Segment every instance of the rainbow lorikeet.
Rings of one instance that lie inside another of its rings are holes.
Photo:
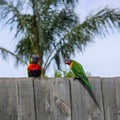
[[[65,64],[68,64],[70,67],[75,76],[75,79],[78,79],[83,86],[88,92],[89,94],[92,98],[95,103],[100,110],[101,111],[102,111],[101,108],[100,108],[98,103],[94,95],[92,90],[93,90],[92,84],[90,83],[83,68],[81,64],[73,60],[69,59],[65,61]]]
[[[40,77],[41,73],[41,66],[39,64],[40,59],[39,56],[35,55],[32,55],[31,59],[30,57],[30,65],[29,63],[27,70],[28,68],[28,77]]]

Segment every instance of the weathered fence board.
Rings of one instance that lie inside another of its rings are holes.
[[[83,91],[83,89],[80,83],[78,82],[80,81],[74,81],[76,82],[72,81],[71,82],[71,102],[72,106],[71,104],[72,108],[71,106],[72,110],[71,112],[72,116],[72,120],[84,120],[83,117],[84,112],[83,114],[84,110],[83,105],[84,103],[84,99],[80,99],[84,97],[81,96],[84,96]]]
[[[55,108],[54,110],[55,120],[64,120],[71,119],[71,113],[70,98],[70,91],[69,84],[69,80],[65,79],[67,80],[58,79],[60,80],[55,80],[53,81],[53,85],[51,86],[54,86],[54,92],[53,90],[54,95],[53,93],[54,99],[54,107],[55,105],[54,109]]]
[[[102,81],[103,97],[104,111],[105,115],[104,113],[105,120],[118,120],[117,114],[118,110],[117,112],[116,96],[115,83],[116,79],[110,78],[103,78]]]
[[[89,115],[90,119],[91,120],[104,120],[103,104],[103,102],[102,89],[101,82],[101,78],[99,77],[93,77],[89,78],[89,79],[93,86],[93,92],[101,109],[103,111],[101,112],[94,102],[93,99],[92,101],[90,96],[86,96],[89,97],[90,102],[89,100],[90,103],[89,104],[90,108],[89,106],[90,113],[90,117]]]
[[[96,105],[89,95],[88,93],[83,87],[78,80],[73,81],[73,79],[71,78],[51,78],[47,79],[31,78],[0,78],[0,120],[120,120],[120,78],[118,77],[110,78],[90,77],[89,79],[92,84],[94,88],[93,91],[100,106],[103,112],[100,112]]]
[[[33,87],[33,83],[32,79],[19,79],[17,80],[18,94],[18,114],[19,120],[35,120],[35,113],[34,98]]]
[[[117,108],[117,112],[118,120],[120,120],[120,78],[117,77],[115,81],[115,83],[116,89],[115,87],[116,94],[115,92],[116,96],[116,100]]]
[[[71,82],[72,98],[72,116],[73,120],[95,120],[93,119],[98,120],[104,120],[103,113],[101,113],[97,107],[94,102],[91,98],[88,93],[83,87],[80,83],[79,81],[73,81]],[[101,87],[100,78],[90,78],[91,83],[93,84],[94,90],[95,91],[93,91],[95,95],[99,105],[100,105],[100,106],[102,110],[102,94]]]
[[[45,110],[45,101],[46,103],[45,98],[45,82],[47,82],[42,80],[36,79],[34,81],[34,96],[35,100],[34,98],[35,102],[35,106],[36,110],[35,109],[36,115],[36,120],[48,120],[44,118],[47,116],[46,115]]]
[[[70,81],[66,80],[65,81],[61,79],[55,80],[56,79],[52,79],[45,81],[44,79],[45,84],[44,82],[44,94],[43,99],[44,99],[43,101],[45,105],[44,108],[45,106],[45,120],[52,120],[50,119],[57,120],[64,120],[68,117],[70,116],[71,118],[70,107],[71,109],[70,105],[70,101],[69,86],[69,82]]]
[[[15,80],[11,78],[11,79],[8,80],[7,78],[5,79],[6,78],[1,78],[0,83],[0,120],[17,120],[18,113],[17,112],[17,107],[18,109],[17,102],[17,92],[16,94],[17,90]]]

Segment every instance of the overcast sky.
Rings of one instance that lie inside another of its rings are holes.
[[[120,62],[120,33],[118,32],[113,33],[111,32],[105,39],[96,37],[94,40],[96,42],[88,44],[83,54],[78,54],[73,58],[76,60],[80,62],[83,66],[86,72],[90,72],[92,76],[111,77],[113,77],[120,76],[120,66],[119,68]],[[78,0],[80,1],[78,7],[77,5],[76,11],[82,21],[85,17],[90,11],[95,10],[98,8],[101,8],[107,5],[108,5],[112,7],[119,7],[120,5],[120,0]],[[27,77],[27,66],[21,66],[21,65],[17,68],[14,67],[14,64],[15,60],[14,59],[10,57],[7,61],[3,60],[0,55],[0,77]],[[14,50],[16,42],[15,43],[14,35],[14,31],[11,33],[7,27],[3,28],[0,28],[0,46],[13,50]],[[52,73],[50,69],[49,70],[47,74],[49,76],[53,76],[53,71]],[[67,69],[70,67],[66,66],[66,70]]]

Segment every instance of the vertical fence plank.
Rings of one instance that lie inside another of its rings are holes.
[[[45,109],[45,101],[46,103],[45,98],[45,90],[46,92],[45,86],[45,82],[47,81],[39,79],[35,79],[34,81],[34,85],[35,99],[35,105],[36,111],[35,109],[36,113],[36,119],[39,120],[48,120],[44,117],[46,116]]]
[[[33,83],[32,78],[23,79],[21,78],[20,80],[20,77],[17,81],[18,89],[18,98],[19,110],[18,108],[19,112],[19,120],[35,120],[35,113],[34,98],[33,87]]]
[[[54,79],[52,78],[48,80],[46,80],[45,89],[46,90],[45,93],[45,108],[46,116],[46,120],[55,120],[54,113],[54,88],[53,83]]]
[[[83,92],[83,88],[77,79],[76,81],[71,80],[71,104],[72,112],[71,110],[72,114],[72,120],[84,120],[83,117],[83,111],[84,109],[83,104],[84,100],[82,99],[84,95]]]
[[[54,106],[55,104],[54,110],[55,120],[71,120],[71,111],[70,96],[70,87],[69,80],[66,78],[62,79],[64,78],[59,78],[58,80],[54,80],[53,82],[54,90]]]
[[[16,91],[16,83],[14,79],[10,78],[1,78],[0,81],[0,120],[17,120],[17,115],[18,117],[17,110],[17,106],[18,108],[17,103],[17,99],[16,95],[17,97],[16,93],[17,89]]]
[[[46,86],[45,99],[45,111],[49,114],[45,115],[47,116],[46,120],[71,120],[71,115],[70,100],[70,95],[69,80],[64,79],[66,80],[61,79],[63,78],[59,79],[61,78],[53,79],[52,78],[46,81],[46,83],[45,88]]]
[[[57,78],[57,80],[53,78],[52,78],[48,80],[46,80],[34,81],[35,85],[34,84],[35,88],[36,104],[36,111],[38,115],[37,115],[38,120],[71,120],[71,116],[70,99],[70,95],[69,90],[70,92],[69,84],[69,80],[62,80],[62,78],[60,79]],[[41,117],[42,116],[44,117]]]
[[[115,82],[115,78],[102,78],[102,82],[103,96],[104,108],[105,120],[118,120],[117,114],[117,110],[116,97]]]
[[[71,81],[71,85],[72,97],[72,116],[73,120],[79,120],[77,119],[84,120],[89,120],[93,119],[100,120],[104,120],[104,114],[100,112],[96,105],[88,93],[86,89],[84,89],[84,88],[78,80],[74,81]],[[101,85],[100,78],[98,77],[94,78],[89,78],[90,81],[93,86],[93,92],[97,100],[99,105],[100,105],[101,109],[103,109],[102,104],[102,96]]]
[[[91,83],[93,86],[93,92],[99,105],[101,110],[102,110],[102,113],[94,102],[93,100],[90,100],[91,102],[90,101],[89,105],[91,109],[91,117],[90,115],[91,119],[102,120],[104,120],[103,103],[103,98],[101,84],[101,78],[99,77],[90,77],[89,79]],[[91,97],[88,98],[92,99],[91,98]]]
[[[116,90],[115,88],[116,92],[115,95],[116,93],[116,100],[117,104],[116,102],[117,106],[117,112],[118,120],[120,120],[120,77],[116,77],[114,83],[115,81]]]
[[[96,105],[78,80],[74,81],[72,79],[64,78],[57,78],[41,79],[37,78],[33,80],[33,78],[19,78],[15,79],[11,78],[0,78],[0,120],[120,120],[120,93],[119,95],[120,89],[120,78],[108,78],[90,77],[89,79],[92,84],[94,88],[93,92],[94,92],[96,98],[103,112],[101,114],[100,112]]]

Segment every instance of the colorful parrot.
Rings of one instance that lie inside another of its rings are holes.
[[[95,103],[100,110],[101,111],[102,111],[94,95],[92,90],[93,90],[92,84],[90,83],[87,77],[83,68],[81,64],[73,60],[69,59],[65,61],[65,64],[68,64],[70,67],[75,76],[75,79],[78,79],[86,90],[87,90],[89,94],[92,98]]]
[[[29,63],[27,70],[28,68],[28,77],[40,77],[41,73],[41,66],[39,64],[40,59],[39,56],[35,55],[32,55],[31,59],[30,57],[30,65]]]

